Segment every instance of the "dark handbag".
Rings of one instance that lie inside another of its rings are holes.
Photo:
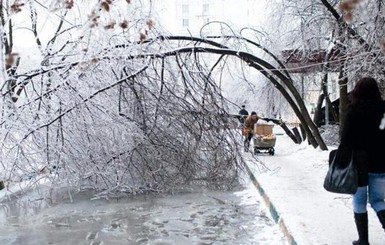
[[[326,175],[324,182],[324,187],[327,191],[335,193],[346,194],[353,194],[357,191],[358,183],[358,172],[357,168],[355,164],[355,151],[349,148],[339,147],[338,149],[330,152],[329,157],[329,169]]]

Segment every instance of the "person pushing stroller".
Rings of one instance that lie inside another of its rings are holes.
[[[245,151],[248,151],[249,149],[250,143],[254,133],[254,126],[260,118],[255,111],[252,111],[250,115],[246,118],[244,124],[243,133],[245,137],[244,143]]]

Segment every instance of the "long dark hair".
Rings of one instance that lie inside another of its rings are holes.
[[[381,95],[377,82],[374,78],[370,77],[365,77],[361,79],[360,79],[355,86],[351,94],[352,95],[351,100],[351,105],[354,106],[358,105],[366,101],[371,100],[381,100]]]

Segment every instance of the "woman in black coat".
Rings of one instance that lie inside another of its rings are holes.
[[[385,118],[385,103],[382,101],[381,96],[376,80],[370,77],[366,77],[359,80],[352,92],[352,98],[350,107],[347,113],[345,121],[342,128],[341,147],[346,147],[365,152],[367,156],[365,161],[358,161],[357,166],[359,174],[359,186],[357,191],[353,196],[353,204],[354,216],[359,238],[359,240],[353,242],[353,245],[364,245],[369,244],[368,233],[368,225],[367,202],[368,196],[371,207],[375,210],[384,230],[385,228],[385,134],[385,130],[380,127],[381,123]]]

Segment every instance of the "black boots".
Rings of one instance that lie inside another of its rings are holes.
[[[377,215],[381,224],[382,224],[383,229],[385,230],[385,210],[380,210],[382,211],[377,212]]]
[[[366,213],[354,213],[354,216],[357,229],[359,237],[359,240],[353,242],[353,245],[369,245],[368,234],[368,214]],[[385,231],[385,210],[382,210],[376,213],[382,226]]]
[[[368,234],[368,214],[367,212],[365,213],[354,213],[354,217],[358,233],[359,237],[359,240],[353,242],[352,244],[355,245],[369,245]],[[385,213],[382,215],[385,220]]]

